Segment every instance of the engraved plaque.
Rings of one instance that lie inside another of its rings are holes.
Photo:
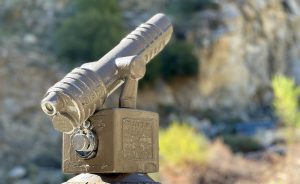
[[[124,118],[122,122],[123,129],[122,130],[123,138],[123,143],[124,159],[135,160],[152,159],[153,157],[153,150],[152,146],[153,142],[153,127],[152,120],[150,119],[140,119],[128,118]]]
[[[94,131],[98,138],[98,149],[95,157],[87,160],[80,158],[75,152],[70,143],[71,135],[64,134],[63,141],[63,171],[67,173],[80,173],[84,172],[97,173],[127,173],[136,172],[145,173],[158,172],[159,167],[158,160],[158,133],[159,121],[157,113],[133,109],[119,108],[102,110],[91,116],[90,120]]]

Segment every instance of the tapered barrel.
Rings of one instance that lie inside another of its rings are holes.
[[[41,104],[42,108],[47,115],[51,116],[54,127],[61,132],[72,133],[75,128],[79,126],[91,116],[96,110],[101,108],[107,97],[119,87],[123,83],[125,79],[131,72],[119,67],[116,63],[116,59],[132,56],[140,57],[141,62],[147,63],[164,48],[169,41],[173,30],[171,23],[167,17],[163,14],[157,14],[145,23],[142,24],[128,35],[115,47],[98,61],[87,63],[78,68],[76,68],[68,74],[60,81],[48,90]]]

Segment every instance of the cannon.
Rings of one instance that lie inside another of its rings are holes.
[[[142,24],[120,41],[120,43],[98,61],[86,63],[79,67],[74,69],[61,80],[49,88],[41,102],[41,108],[51,119],[55,129],[63,133],[63,171],[67,173],[98,173],[102,174],[123,173],[142,173],[157,172],[159,168],[158,155],[158,139],[159,117],[157,113],[136,109],[136,103],[138,87],[138,81],[145,75],[147,63],[163,49],[169,41],[171,37],[173,29],[170,20],[163,14],[157,14],[146,22]],[[119,88],[122,88],[119,100],[119,106],[114,108],[105,109],[103,106],[107,98]]]

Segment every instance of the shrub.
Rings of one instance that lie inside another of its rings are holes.
[[[199,134],[192,128],[185,124],[176,122],[171,124],[168,128],[160,131],[160,152],[161,158],[162,163],[168,166],[172,166],[174,167],[182,165],[189,163],[204,164],[207,159],[208,155],[208,143],[206,139],[203,135]]]
[[[72,61],[73,65],[83,60],[84,62],[97,60],[107,52],[115,45],[119,42],[122,37],[121,15],[116,0],[104,1],[106,0],[90,0],[88,1],[82,0],[69,1],[74,7],[73,14],[64,20],[62,26],[56,31],[57,54],[61,57],[68,61]]]
[[[274,77],[272,81],[272,85],[274,93],[274,97],[273,104],[275,108],[275,111],[278,116],[284,124],[288,127],[296,127],[300,128],[300,117],[298,100],[300,93],[300,88],[296,86],[295,82],[294,80],[289,78],[282,75],[279,75]]]
[[[55,46],[57,55],[65,61],[69,61],[73,65],[81,64],[80,62],[94,61],[100,58],[116,45],[122,39],[124,31],[122,24],[121,13],[116,0],[107,1],[103,0],[91,0],[87,1],[83,0],[70,1],[66,17],[62,22],[62,24],[56,32]],[[192,76],[198,73],[198,60],[192,52],[193,46],[185,41],[176,39],[174,41],[169,43],[162,53],[155,58],[147,67],[147,72],[143,81],[151,82],[158,78],[163,78],[167,80],[171,79],[172,76],[181,75]]]
[[[198,67],[199,63],[196,57],[192,52],[193,48],[191,44],[181,40],[175,40],[169,43],[163,51],[156,57],[151,61],[147,67],[147,72],[145,77],[143,81],[151,82],[158,78],[162,77],[163,79],[168,80],[175,76],[195,76],[198,72]]]
[[[205,9],[209,8],[216,9],[218,8],[218,4],[213,0],[184,0],[186,1],[178,0],[171,0],[170,4],[167,8],[170,12],[174,14],[178,14],[181,16],[195,12]]]
[[[234,153],[235,152],[247,152],[256,151],[261,149],[264,147],[254,138],[249,136],[239,135],[225,135],[223,138],[224,143],[228,145]]]
[[[193,50],[192,45],[188,44],[187,42],[181,41],[176,41],[172,43],[171,43],[169,47],[167,47],[165,51],[161,54],[159,58],[161,63],[162,63],[162,77],[167,80],[171,78],[172,76],[176,75],[183,76],[181,75],[192,76],[198,73],[198,63],[197,58],[193,55],[192,50]]]

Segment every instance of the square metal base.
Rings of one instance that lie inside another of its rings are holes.
[[[119,108],[112,109],[105,109],[98,112],[91,116],[90,119],[93,129],[91,130],[95,133],[98,140],[98,149],[95,157],[86,160],[79,157],[71,145],[71,135],[67,134],[63,134],[63,171],[66,173],[129,173],[145,173],[158,172],[159,167],[158,144],[159,118],[157,113],[133,109]]]

